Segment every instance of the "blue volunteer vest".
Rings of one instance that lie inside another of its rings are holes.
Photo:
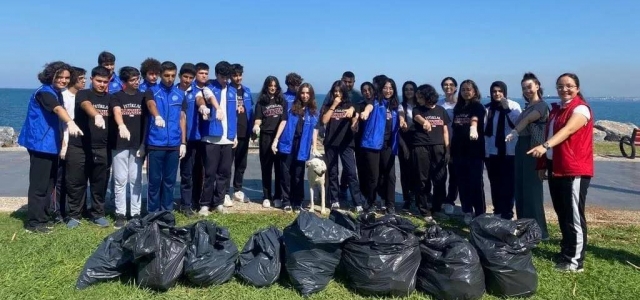
[[[291,107],[293,106],[292,104],[295,99],[296,95],[296,93],[295,91],[291,91],[287,90],[283,95],[287,103],[287,107]]]
[[[159,114],[165,121],[165,128],[156,127],[153,117],[151,117],[148,123],[148,131],[147,145],[161,147],[178,147],[181,143],[181,135],[180,120],[182,108],[182,104],[184,99],[184,92],[173,86],[167,87],[162,84],[158,84],[150,87],[153,94],[157,109]]]
[[[364,148],[375,150],[381,150],[384,142],[384,134],[386,125],[387,109],[389,104],[388,100],[378,101],[374,100],[373,109],[368,119],[365,123],[364,129],[362,137],[361,146]],[[392,120],[391,138],[392,144],[392,150],[394,155],[397,155],[398,147],[398,136],[399,124],[398,109],[391,110]]]
[[[114,74],[111,79],[109,83],[108,92],[110,94],[114,94],[124,89],[124,85],[120,78],[116,75]]]
[[[226,116],[224,120],[220,121],[215,118],[216,114],[216,110],[213,105],[207,102],[207,106],[211,109],[211,114],[209,120],[203,120],[201,123],[201,135],[205,136],[222,137],[223,131],[222,122],[227,122],[227,139],[234,140],[237,132],[237,116],[236,107],[237,103],[236,96],[237,90],[230,85],[227,85],[226,102]],[[214,81],[208,85],[219,102],[222,99],[221,94],[223,87],[216,81]]]
[[[187,102],[186,115],[186,119],[187,141],[199,141],[201,138],[199,127],[199,115],[198,108],[196,104],[196,96],[201,90],[197,88],[197,84],[193,83],[189,91],[185,92],[186,102]]]
[[[18,144],[30,150],[39,152],[57,155],[61,147],[61,137],[60,122],[58,117],[55,113],[46,111],[37,101],[35,97],[37,93],[49,93],[55,96],[61,106],[62,100],[54,88],[50,85],[43,85],[36,90],[31,97],[27,109],[27,114],[18,139]]]
[[[250,135],[252,131],[254,120],[253,121],[254,111],[254,106],[251,92],[249,88],[243,85],[242,86],[244,91],[243,98],[243,102],[245,109],[247,117],[247,135]]]
[[[157,83],[150,83],[146,81],[143,81],[139,86],[139,91],[144,92],[148,89],[149,89],[154,86],[156,86],[159,84]]]
[[[319,119],[318,114],[311,114],[307,107],[305,111],[304,123],[302,133],[300,140],[300,147],[297,154],[297,161],[305,161],[309,159],[312,145],[313,130],[315,129]],[[292,109],[289,109],[286,124],[278,143],[278,152],[285,154],[292,154],[292,149],[293,141],[297,124],[301,119],[298,115],[293,113]]]

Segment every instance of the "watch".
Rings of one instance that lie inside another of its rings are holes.
[[[547,142],[543,143],[542,145],[545,149],[549,149],[550,147],[549,143]]]

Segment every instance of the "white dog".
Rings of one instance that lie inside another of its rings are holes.
[[[314,189],[318,188],[320,194],[321,202],[321,214],[326,214],[325,199],[325,175],[327,168],[325,163],[323,159],[315,157],[306,162],[307,172],[307,178],[309,183],[310,197],[310,211],[313,212],[315,211],[314,202]]]

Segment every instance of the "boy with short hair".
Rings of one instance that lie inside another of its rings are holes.
[[[293,72],[288,74],[287,74],[285,79],[285,83],[287,86],[287,90],[283,95],[287,103],[287,107],[292,107],[294,101],[296,96],[297,91],[304,79],[298,74]]]
[[[247,167],[247,160],[249,144],[249,139],[251,135],[251,129],[250,124],[253,124],[252,120],[253,116],[253,102],[250,89],[242,84],[243,66],[239,64],[232,64],[233,71],[231,77],[232,86],[236,89],[237,126],[237,138],[238,142],[233,151],[234,167],[233,183],[234,197],[235,201],[249,202],[242,190],[244,173]]]
[[[104,67],[109,70],[110,74],[110,78],[109,83],[107,87],[107,92],[110,94],[114,94],[123,89],[124,87],[123,82],[115,72],[115,65],[116,59],[115,55],[106,51],[104,51],[99,54],[98,59],[98,65]]]
[[[184,158],[180,160],[180,175],[181,179],[180,186],[180,204],[179,211],[187,217],[192,217],[196,214],[193,211],[193,202],[194,184],[192,176],[195,156],[194,153],[199,147],[199,139],[198,128],[197,111],[195,105],[195,99],[193,83],[197,72],[195,64],[189,63],[184,63],[181,67],[179,72],[180,80],[176,87],[185,93],[186,106],[186,131],[187,139],[186,152]],[[201,185],[194,188],[201,189]],[[199,196],[199,192],[195,193]]]

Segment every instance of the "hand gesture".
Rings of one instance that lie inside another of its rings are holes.
[[[179,150],[179,159],[181,159],[185,157],[186,155],[187,149],[186,151],[186,146],[185,144],[181,144]]]
[[[83,136],[83,133],[73,120],[67,122],[67,126],[68,130],[70,136],[75,137],[79,136]]]
[[[478,139],[478,135],[477,128],[476,126],[471,126],[470,129],[470,135],[469,135],[471,140],[476,140]]]
[[[126,126],[126,125],[123,124],[118,126],[119,132],[119,134],[120,138],[125,139],[128,141],[130,141],[130,137],[131,135],[129,131]]]
[[[154,117],[154,123],[157,127],[164,128],[165,126],[165,121],[161,116],[158,116]]]
[[[106,127],[105,121],[102,115],[99,114],[94,117],[94,125],[99,128],[103,129],[107,128]]]

